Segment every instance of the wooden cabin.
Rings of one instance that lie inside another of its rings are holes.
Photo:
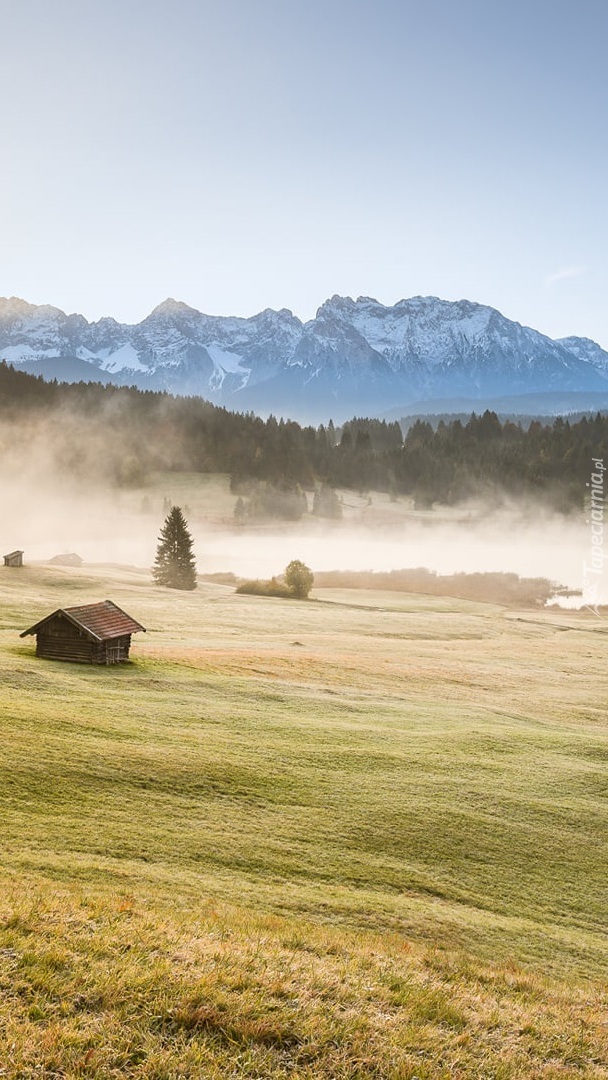
[[[14,567],[19,567],[23,566],[23,551],[17,550],[3,556],[5,566]]]
[[[109,599],[95,604],[59,609],[20,634],[20,638],[36,634],[36,655],[51,659],[96,664],[110,664],[123,662],[128,659],[132,633],[141,631],[145,632],[145,628],[133,619]]]
[[[65,553],[61,554],[58,554],[48,560],[50,565],[56,565],[68,567],[81,567],[83,563],[83,559],[76,553]]]

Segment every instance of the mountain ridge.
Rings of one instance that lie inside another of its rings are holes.
[[[108,315],[94,322],[49,305],[34,305],[17,297],[0,298],[0,358],[24,370],[67,381],[100,381],[202,397],[237,410],[278,413],[310,421],[345,418],[354,413],[383,411],[424,400],[467,397],[480,402],[490,397],[527,393],[608,391],[608,353],[587,337],[570,337],[554,340],[501,314],[497,309],[468,300],[447,301],[437,297],[414,296],[389,307],[369,296],[343,297],[336,294],[319,306],[314,318],[304,322],[288,309],[266,309],[250,317],[207,315],[170,296],[159,304],[138,324],[123,324]]]

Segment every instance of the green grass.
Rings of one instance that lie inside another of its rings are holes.
[[[553,612],[530,615],[453,599],[321,589],[306,603],[234,595],[233,589],[209,584],[189,595],[153,588],[146,573],[28,567],[0,575],[0,794],[2,833],[0,924],[0,1076],[267,1077],[608,1077],[608,1040],[604,992],[608,785],[606,624],[592,616]],[[134,639],[131,665],[98,669],[38,660],[17,633],[55,607],[111,597],[149,629]]]

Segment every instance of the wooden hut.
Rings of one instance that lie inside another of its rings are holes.
[[[83,559],[76,553],[64,553],[62,554],[58,554],[48,560],[51,565],[56,565],[68,567],[82,567]]]
[[[14,567],[19,567],[23,566],[23,551],[16,550],[3,556],[5,566]]]
[[[110,664],[123,662],[128,659],[132,634],[146,629],[109,600],[97,603],[57,610],[23,632],[20,636],[36,635],[36,655],[51,659],[97,664]]]

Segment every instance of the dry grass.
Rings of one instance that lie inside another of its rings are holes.
[[[449,1078],[608,1077],[608,1016],[604,987],[608,748],[605,726],[605,624],[598,618],[553,612],[532,616],[445,598],[327,590],[310,603],[235,596],[231,589],[209,585],[190,595],[151,588],[146,573],[30,568],[2,572],[0,616],[0,783],[3,831],[0,898],[0,1077],[155,1077]],[[97,670],[36,660],[17,632],[54,607],[110,596],[149,628],[134,640],[133,665]]]
[[[463,954],[416,946],[402,934],[381,935],[326,927],[220,904],[203,894],[193,903],[178,897],[176,904],[143,890],[55,887],[34,879],[28,881],[28,896],[8,885],[0,909],[3,1004],[0,1016],[3,1075],[18,1077],[190,1077],[409,1078],[603,1077],[608,1071],[607,999],[602,990],[557,983],[509,964],[486,964]]]

